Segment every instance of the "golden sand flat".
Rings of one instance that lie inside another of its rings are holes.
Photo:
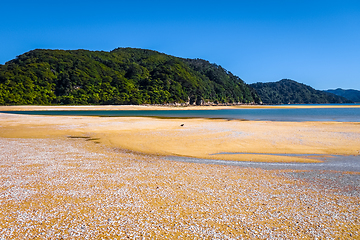
[[[236,160],[269,161],[318,161],[312,158],[285,157],[270,155],[276,153],[359,154],[359,123],[287,122],[254,122],[194,119],[116,118],[12,115],[0,114],[0,229],[0,239],[101,239],[118,238],[149,239],[273,239],[328,238],[355,239],[360,233],[360,203],[359,174],[351,172],[273,170],[204,164],[186,163],[163,160],[155,155],[176,155]],[[220,152],[269,153],[269,155],[246,154],[236,155],[209,155]]]

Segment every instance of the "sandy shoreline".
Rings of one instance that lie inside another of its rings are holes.
[[[205,119],[170,119],[113,117],[35,116],[0,113],[0,202],[2,209],[0,213],[0,239],[21,239],[38,238],[51,239],[72,238],[97,239],[102,238],[167,239],[271,239],[330,238],[355,239],[360,233],[360,202],[359,174],[339,171],[267,170],[256,168],[168,161],[156,155],[190,156],[239,161],[314,162],[316,158],[289,157],[269,155],[274,153],[359,155],[360,137],[360,123],[322,122],[269,122],[213,120]],[[247,152],[252,154],[231,155],[221,154],[210,155],[221,152]]]

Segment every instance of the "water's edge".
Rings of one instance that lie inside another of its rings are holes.
[[[289,163],[273,162],[261,162],[233,161],[225,160],[203,159],[187,157],[169,156],[161,157],[162,159],[172,161],[176,161],[194,163],[207,164],[224,165],[244,167],[259,168],[267,170],[291,169],[294,170],[328,170],[333,171],[356,172],[360,172],[360,155],[354,156],[332,155],[329,157],[319,158],[324,162],[314,163],[301,163],[293,162]]]
[[[296,122],[307,121],[328,121],[351,122],[360,122],[360,108],[314,108],[268,109],[229,109],[207,110],[124,110],[60,110],[26,111],[0,111],[0,113],[15,114],[37,115],[70,116],[90,116],[113,117],[148,117],[171,118],[196,118],[227,119],[262,121],[292,121]]]

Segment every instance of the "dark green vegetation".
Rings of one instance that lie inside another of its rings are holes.
[[[345,98],[350,100],[354,102],[360,102],[360,91],[351,89],[344,90],[346,89],[337,88],[339,89],[330,89],[325,91]]]
[[[264,104],[289,104],[287,103],[296,104],[307,104],[314,103],[312,104],[323,103],[351,103],[351,101],[339,96],[321,91],[313,89],[312,87],[302,84],[292,80],[286,79],[277,82],[261,83],[257,83],[249,85],[256,90]]]
[[[201,104],[205,102],[224,103],[248,103],[252,102],[259,103],[260,99],[254,90],[247,85],[238,77],[219,66],[200,59],[183,59],[149,50],[126,48],[119,48],[110,52],[79,50],[34,50],[26,53],[0,66],[0,105],[20,105],[35,104],[39,105],[62,104],[155,104],[174,103]]]

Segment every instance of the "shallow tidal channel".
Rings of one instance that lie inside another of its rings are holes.
[[[289,169],[296,170],[322,170],[333,171],[356,172],[360,172],[360,155],[356,156],[334,155],[312,154],[265,154],[253,153],[259,155],[289,156],[310,157],[314,157],[323,162],[315,163],[303,163],[293,162],[289,163],[279,162],[261,162],[239,161],[220,160],[208,159],[203,159],[187,157],[171,156],[167,156],[162,158],[171,161],[176,161],[207,164],[226,165],[234,166],[245,167],[259,168],[267,170]],[[250,154],[248,153],[218,153],[221,154]]]

